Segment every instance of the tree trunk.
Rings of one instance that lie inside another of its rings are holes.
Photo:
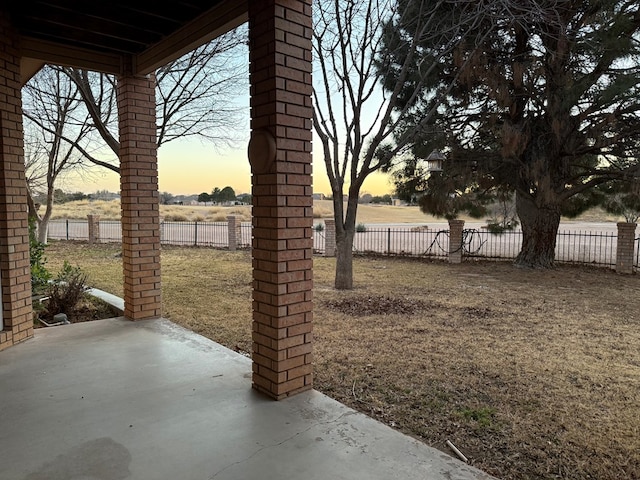
[[[340,232],[336,232],[336,262],[335,289],[353,289],[353,241],[355,233],[355,227],[347,226]]]
[[[517,192],[516,197],[516,207],[522,228],[522,247],[514,262],[516,266],[530,268],[552,268],[554,264],[556,244],[561,215],[559,204],[546,204],[541,206],[536,203],[535,199],[528,195]]]
[[[38,242],[44,244],[48,244],[48,235],[49,217],[44,217],[41,219],[37,218],[37,234]]]
[[[47,244],[48,240],[48,231],[49,221],[52,215],[55,191],[54,187],[55,177],[54,175],[48,182],[47,200],[46,205],[45,212],[41,216],[37,216],[38,236],[38,241],[43,244]]]

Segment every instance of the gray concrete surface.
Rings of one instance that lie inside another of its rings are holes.
[[[0,353],[0,480],[139,480],[320,479],[448,479],[487,479],[492,478],[458,460],[398,432],[313,390],[279,402],[271,400],[251,389],[251,360],[164,319],[135,323],[119,318],[36,330],[35,338]]]

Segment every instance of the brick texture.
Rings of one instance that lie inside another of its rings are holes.
[[[239,218],[234,215],[227,216],[228,226],[228,243],[230,251],[236,251],[241,242],[241,222]]]
[[[88,223],[88,243],[91,244],[100,243],[100,215],[87,215]]]
[[[335,219],[324,219],[325,227],[325,246],[324,257],[336,257],[336,228]]]
[[[23,128],[22,124],[20,63],[18,37],[9,25],[8,19],[0,11],[0,284],[3,327],[0,332],[0,350],[33,336],[28,230],[28,221],[26,205],[26,184],[24,166]]]
[[[160,229],[155,106],[155,77],[145,77],[123,76],[118,78],[117,91],[118,117],[119,115],[122,227],[122,242],[123,256],[125,317],[136,320],[161,317]]]
[[[448,259],[449,263],[458,264],[462,262],[463,246],[463,237],[464,221],[455,219],[456,220],[449,220],[450,233],[449,238],[449,254]]]
[[[312,260],[313,238],[311,148],[312,133],[311,74],[311,0],[267,0],[249,3],[251,110],[251,131],[267,131],[276,141],[275,161],[266,168],[252,165],[253,225],[253,387],[273,398],[280,399],[312,388]]]
[[[621,222],[617,224],[618,233],[617,237],[616,262],[616,272],[623,274],[632,274],[633,270],[635,247],[635,233],[637,225],[636,223],[629,223]]]

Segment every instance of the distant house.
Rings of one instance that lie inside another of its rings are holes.
[[[326,196],[322,193],[313,193],[312,195],[314,200],[325,200],[326,198]]]

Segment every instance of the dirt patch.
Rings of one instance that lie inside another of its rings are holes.
[[[99,298],[86,294],[83,298],[71,311],[67,313],[67,318],[70,323],[78,323],[116,317],[120,315],[119,311],[108,303]],[[39,299],[34,299],[34,328],[39,328],[47,326],[38,320],[41,318],[50,325],[53,321],[53,315],[46,311],[46,301],[39,307]]]
[[[356,316],[381,315],[411,315],[428,309],[429,305],[421,300],[406,298],[375,295],[362,295],[336,300],[330,300],[325,302],[326,307],[344,314]]]

